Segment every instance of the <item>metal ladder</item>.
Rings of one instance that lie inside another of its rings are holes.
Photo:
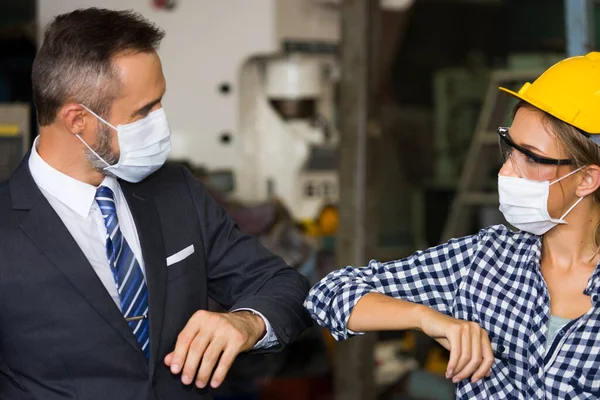
[[[476,232],[480,227],[476,219],[478,211],[485,207],[498,207],[498,198],[496,177],[502,161],[498,146],[497,127],[510,125],[511,116],[510,112],[516,101],[512,96],[497,89],[499,85],[517,91],[524,82],[532,82],[544,71],[536,70],[497,70],[492,73],[486,96],[473,138],[462,170],[456,193],[447,218],[441,240],[442,243],[452,238],[459,237]]]

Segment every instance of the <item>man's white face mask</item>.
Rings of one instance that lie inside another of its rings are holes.
[[[581,167],[553,182],[545,181],[533,181],[522,178],[514,177],[498,176],[498,185],[500,205],[500,209],[508,223],[521,230],[532,233],[536,235],[542,235],[559,224],[566,224],[565,218],[583,199],[583,197],[579,198],[559,219],[553,219],[549,214],[547,207],[550,186],[574,174],[585,167]]]
[[[142,180],[163,166],[167,159],[170,149],[170,128],[163,108],[154,111],[144,118],[132,123],[115,127],[103,119],[83,104],[82,106],[99,120],[117,132],[120,151],[120,157],[116,164],[110,165],[95,152],[78,134],[76,135],[93,154],[107,166],[102,169],[107,171],[119,178],[132,183],[136,183]]]

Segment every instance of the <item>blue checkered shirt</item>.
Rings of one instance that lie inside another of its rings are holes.
[[[593,306],[586,314],[568,323],[557,334],[552,343],[546,344],[550,310],[549,292],[540,270],[541,254],[541,237],[523,232],[516,233],[499,224],[482,230],[476,235],[452,240],[445,244],[420,252],[401,260],[385,263],[371,261],[367,267],[359,268],[348,267],[331,273],[313,288],[306,299],[305,306],[320,325],[328,328],[338,341],[357,334],[347,329],[347,322],[354,306],[364,294],[376,292],[429,306],[445,314],[459,319],[477,322],[489,334],[495,358],[490,377],[475,383],[465,380],[457,384],[456,393],[458,399],[600,399],[600,309],[599,304],[600,268],[596,269],[583,292],[591,297]]]

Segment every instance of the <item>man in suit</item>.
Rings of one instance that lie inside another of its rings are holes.
[[[308,290],[308,281],[251,237],[241,234],[229,217],[183,167],[164,165],[170,148],[170,131],[161,103],[166,86],[157,49],[164,33],[137,13],[85,8],[57,17],[49,26],[33,67],[32,80],[40,130],[32,149],[9,181],[0,186],[0,399],[210,399],[210,387],[218,387],[239,352],[279,348],[295,340],[311,322],[302,304]],[[230,312],[213,313],[206,311],[209,296]]]

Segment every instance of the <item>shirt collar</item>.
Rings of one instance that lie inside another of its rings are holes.
[[[542,242],[542,237],[523,231],[519,231],[514,234],[513,238],[515,242],[516,261],[529,268],[535,270],[539,270],[541,266]]]
[[[588,282],[584,291],[584,293],[589,295],[593,292],[598,293],[600,293],[600,262],[596,267],[591,277]],[[595,299],[594,302],[596,301]]]
[[[33,144],[29,160],[29,168],[32,176],[38,187],[62,203],[83,218],[87,218],[92,207],[95,203],[95,196],[97,187],[75,179],[59,171],[51,166],[38,154],[37,149],[39,139],[39,135],[35,140]],[[107,176],[104,180],[101,185],[110,187],[113,191],[118,190],[118,184],[115,178]]]

